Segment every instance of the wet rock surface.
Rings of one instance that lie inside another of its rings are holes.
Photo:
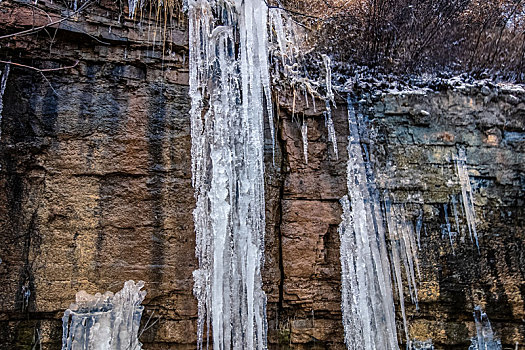
[[[115,10],[113,2],[101,2],[77,19],[63,24],[54,36],[43,32],[7,41],[0,50],[1,59],[44,69],[76,65],[72,68],[42,73],[13,65],[4,96],[0,172],[0,349],[30,349],[39,342],[46,349],[60,349],[61,315],[82,288],[91,293],[118,290],[127,279],[146,281],[143,343],[145,349],[195,349],[197,304],[192,294],[192,272],[196,267],[192,211],[195,206],[191,181],[189,105],[186,62],[187,48],[183,21],[170,34],[166,50],[153,49],[151,33]],[[378,188],[388,190],[395,203],[404,203],[413,223],[422,210],[420,310],[416,310],[405,294],[411,339],[430,339],[441,349],[466,349],[475,333],[472,312],[475,305],[482,305],[490,318],[496,334],[508,348],[525,342],[525,244],[525,91],[512,86],[475,84],[452,86],[436,91],[422,88],[416,92],[360,91],[355,108],[365,116],[371,133],[363,139],[372,154]],[[294,110],[289,99],[281,98],[278,125],[278,140],[274,161],[268,130],[266,149],[266,202],[267,226],[264,283],[268,298],[269,339],[271,348],[316,349],[343,349],[340,301],[339,225],[341,210],[338,200],[346,193],[346,151],[348,128],[345,103],[341,100],[333,113],[339,149],[339,159],[333,154],[322,113],[298,102]],[[469,239],[463,213],[459,213],[460,232],[453,239],[454,252],[447,236],[442,236],[446,213],[456,227],[449,200],[460,192],[454,161],[459,146],[464,148],[475,199],[480,253]],[[1,2],[0,7],[0,32],[8,34],[50,22],[45,14],[21,2]],[[309,163],[304,161],[300,130],[303,119],[308,123]],[[46,3],[48,14],[55,19],[64,9]],[[402,328],[398,328],[399,339],[404,339]]]

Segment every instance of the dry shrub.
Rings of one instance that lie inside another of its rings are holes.
[[[330,53],[334,60],[377,68],[388,72],[401,73],[412,73],[433,72],[444,70],[455,72],[467,72],[477,75],[488,75],[516,81],[525,81],[525,0],[315,0],[305,1],[289,0],[277,4],[290,10],[294,18],[310,29],[319,51]]]

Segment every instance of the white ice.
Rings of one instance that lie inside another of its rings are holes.
[[[81,291],[76,294],[76,302],[66,310],[62,319],[63,325],[62,350],[140,350],[142,345],[138,340],[140,323],[143,310],[142,302],[147,292],[141,290],[145,284],[141,280],[137,283],[130,281],[125,282],[123,289],[115,294],[109,291],[103,294],[98,293],[94,295]]]

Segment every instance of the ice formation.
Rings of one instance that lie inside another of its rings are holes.
[[[477,248],[479,252],[479,244],[475,221],[476,221],[474,202],[470,180],[468,173],[467,165],[467,161],[466,154],[464,149],[460,148],[458,151],[458,155],[455,160],[456,162],[456,168],[459,180],[461,187],[461,196],[469,233],[471,240],[475,241]]]
[[[303,119],[302,125],[301,128],[302,143],[303,147],[303,152],[305,163],[308,164],[308,129],[306,121]]]
[[[266,297],[262,289],[261,269],[263,261],[265,220],[263,155],[264,147],[264,114],[273,122],[271,101],[267,27],[268,8],[264,0],[237,1],[188,0],[189,27],[192,158],[192,177],[197,205],[194,211],[196,238],[196,253],[200,266],[194,273],[194,293],[198,301],[198,349],[203,347],[204,328],[211,329],[214,349],[266,349]]]
[[[403,204],[393,204],[388,193],[384,193],[384,207],[385,219],[388,231],[390,244],[390,255],[394,280],[394,284],[397,290],[407,344],[410,344],[408,329],[408,325],[405,308],[404,295],[403,272],[406,277],[409,293],[412,303],[416,305],[416,309],[418,309],[418,293],[417,282],[420,277],[420,273],[418,255],[418,247],[415,236],[417,236],[419,242],[422,223],[422,213],[418,218],[416,225],[416,232],[414,232],[414,228],[411,221],[407,217],[406,209]]]
[[[3,97],[9,75],[10,69],[10,64],[6,64],[2,73],[0,81],[0,139],[2,135],[1,123],[2,123],[3,100]]]
[[[434,350],[434,348],[433,343],[431,339],[423,341],[416,340],[412,340],[410,343],[410,346],[407,348],[410,350]]]
[[[347,184],[349,193],[340,200],[343,210],[342,221],[339,227],[339,232],[341,244],[340,249],[342,272],[342,304],[343,322],[345,333],[345,342],[348,349],[398,349],[395,322],[395,315],[390,267],[386,245],[384,228],[381,212],[378,193],[374,183],[367,178],[367,167],[363,154],[358,124],[352,102],[349,98],[348,109],[348,116],[350,132],[348,147]]]
[[[486,313],[482,311],[481,306],[476,306],[474,309],[474,318],[476,330],[476,336],[471,339],[471,344],[468,350],[501,350],[502,348],[501,342],[497,339],[494,338],[494,334],[492,329],[491,324]]]
[[[326,124],[328,131],[328,139],[332,144],[334,154],[338,160],[338,149],[336,135],[331,113],[331,103],[334,104],[334,96],[332,88],[331,77],[331,60],[327,55],[323,55],[323,61],[325,66],[326,72],[326,87],[325,110]]]
[[[63,325],[62,350],[140,350],[142,345],[138,339],[138,332],[143,309],[142,302],[147,292],[141,290],[145,284],[141,280],[137,283],[130,281],[125,282],[123,289],[114,295],[109,291],[103,294],[98,293],[94,295],[81,291],[76,294],[76,302],[66,310],[62,319]]]
[[[443,225],[442,226],[442,236],[443,236],[447,235],[449,239],[453,254],[455,255],[453,236],[455,236],[455,232],[452,232],[451,226],[448,214],[448,204],[443,204],[443,208],[445,220],[445,224]]]
[[[140,0],[128,0],[129,16],[129,18],[133,18],[135,17],[135,13],[138,7]]]

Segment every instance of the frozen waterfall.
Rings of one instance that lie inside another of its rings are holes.
[[[103,294],[98,293],[94,295],[81,291],[76,294],[76,302],[65,311],[63,318],[63,327],[62,350],[140,350],[142,345],[138,339],[138,332],[143,309],[142,302],[147,292],[141,290],[145,284],[141,280],[136,284],[132,281],[126,281],[123,289],[114,295],[109,291]]]
[[[192,172],[196,201],[194,216],[196,236],[196,253],[200,266],[194,273],[194,293],[198,301],[198,349],[203,347],[205,327],[208,332],[205,342],[210,343],[209,334],[211,330],[214,349],[266,349],[266,297],[262,289],[261,269],[263,262],[265,219],[264,192],[264,114],[273,120],[271,103],[267,29],[268,9],[264,0],[237,1],[188,0],[190,50],[190,80],[192,147]]]
[[[398,349],[395,322],[395,314],[389,261],[385,238],[385,233],[378,192],[372,178],[367,175],[367,158],[363,156],[359,125],[350,97],[348,103],[348,118],[350,133],[348,148],[347,183],[349,195],[340,199],[343,209],[342,222],[339,227],[342,274],[342,310],[346,344],[349,349]]]

